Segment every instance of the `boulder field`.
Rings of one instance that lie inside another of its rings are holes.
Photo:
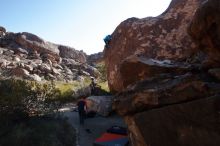
[[[25,32],[19,33],[7,32],[4,27],[0,27],[0,76],[4,78],[12,77],[12,76],[21,78],[23,79],[39,81],[47,80],[70,81],[76,80],[82,76],[89,76],[98,77],[100,74],[98,70],[92,66],[87,63],[88,54],[87,56],[83,51],[79,51],[73,48],[67,46],[54,44],[55,43],[48,42],[37,36],[33,34]]]

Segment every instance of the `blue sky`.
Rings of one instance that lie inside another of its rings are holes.
[[[171,0],[0,0],[1,5],[0,22],[0,26],[6,27],[7,31],[16,32],[29,32],[35,34],[48,41],[73,47],[78,50],[82,50],[88,54],[99,52],[103,50],[104,46],[103,38],[108,34],[111,34],[120,23],[126,19],[132,17],[143,18],[149,16],[156,16],[160,14],[168,7]]]

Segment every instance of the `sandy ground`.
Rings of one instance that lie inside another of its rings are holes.
[[[93,118],[90,118],[86,119],[84,125],[80,125],[79,122],[78,112],[74,111],[73,112],[73,108],[65,108],[63,112],[62,112],[66,118],[67,117],[70,124],[77,129],[78,136],[78,140],[79,146],[93,146],[93,141],[94,143],[95,139],[102,135],[107,129],[114,125],[126,127],[124,122],[122,118],[119,116],[115,114],[112,115],[107,117],[103,117],[98,115]]]

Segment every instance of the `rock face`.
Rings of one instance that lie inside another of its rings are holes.
[[[112,111],[112,105],[113,97],[111,96],[88,96],[90,97],[86,98],[87,110],[89,112],[95,112],[102,116],[109,116],[109,115]]]
[[[209,65],[215,66],[219,66],[220,54],[220,21],[219,17],[220,9],[219,10],[220,5],[220,1],[216,0],[209,0],[203,5],[198,9],[192,21],[188,30],[189,33],[196,42],[200,49],[204,50],[204,52],[209,55],[208,56],[204,62],[204,65],[211,66]]]
[[[99,53],[92,54],[87,57],[87,62],[91,65],[95,64],[93,63],[98,63],[103,61],[104,60],[103,56],[103,52],[99,52]]]
[[[0,37],[3,37],[5,35],[6,31],[6,29],[5,28],[0,26]]]
[[[132,18],[126,20],[120,24],[112,34],[112,39],[110,43],[108,48],[105,48],[104,53],[105,60],[107,68],[109,84],[110,89],[117,92],[122,90],[126,87],[121,84],[120,65],[124,59],[131,55],[140,54],[146,57],[156,59],[186,60],[190,56],[196,51],[196,46],[195,44],[187,33],[187,27],[192,18],[195,11],[198,7],[204,0],[173,0],[168,9],[164,13],[157,17],[150,17],[142,19]]]
[[[26,79],[39,81],[44,80],[56,80],[67,81],[76,80],[80,76],[91,76],[98,77],[99,74],[98,70],[94,71],[96,69],[91,70],[91,66],[87,64],[87,55],[82,51],[78,51],[73,48],[61,45],[58,45],[45,41],[39,37],[33,34],[25,32],[19,33],[6,32],[6,28],[0,27],[0,77],[9,77],[12,75],[16,77],[24,78]]]
[[[191,66],[183,63],[177,63],[175,64],[168,60],[161,61],[150,58],[141,57],[134,55],[135,56],[130,56],[123,61],[120,66],[121,82],[121,84],[125,87],[126,87],[138,81],[144,80],[147,78],[149,79],[161,76],[162,73],[164,75],[172,73],[174,75],[172,76],[182,74],[190,70],[191,68]]]
[[[133,146],[178,146],[193,146],[197,145],[202,146],[218,146],[220,143],[220,136],[219,119],[220,121],[219,112],[220,100],[219,96],[217,96],[204,99],[198,100],[186,103],[169,106],[162,108],[156,109],[146,112],[139,113],[132,117],[125,117],[131,131],[135,131],[137,133],[131,133],[130,135],[132,138]]]
[[[180,103],[198,99],[213,96],[220,93],[220,84],[217,82],[213,82],[214,80],[207,74],[202,74],[202,75],[189,71],[188,73],[177,75],[173,75],[173,73],[161,73],[151,79],[147,79],[132,86],[128,87],[128,89],[118,95],[118,100],[115,101],[115,109],[122,115],[127,115],[131,113],[135,113],[144,111],[153,108],[157,108],[163,106]]]
[[[28,52],[30,53],[34,52],[39,54],[43,56],[46,54],[51,54],[53,57],[52,61],[56,61],[58,62],[60,58],[59,55],[59,51],[57,46],[51,43],[47,42],[35,35],[28,33],[25,32],[21,33],[6,33],[6,35],[2,38],[0,43],[2,48],[3,47],[9,48],[13,50],[20,51],[16,48],[22,48]]]
[[[135,18],[129,19],[119,25],[119,26],[113,34],[113,38],[108,48],[105,48],[105,58],[108,69],[108,78],[112,91],[118,92],[114,101],[113,107],[119,114],[123,116],[128,126],[130,140],[132,146],[211,146],[216,146],[220,145],[220,107],[220,75],[219,36],[220,24],[219,22],[220,2],[216,0],[210,0],[206,1],[200,0],[183,0],[181,1],[173,0],[166,12],[156,18],[148,18],[140,20]],[[168,19],[173,30],[174,29],[180,34],[174,34],[175,30],[167,31],[162,38],[160,35],[152,35],[150,31],[161,33],[161,30]],[[143,33],[138,36],[144,40],[137,39],[137,33]],[[142,45],[143,49],[141,52],[137,49]],[[177,18],[183,16],[181,20]],[[179,47],[176,46],[179,41]],[[134,26],[138,26],[135,30]],[[143,22],[143,24],[138,23]]]
[[[60,52],[60,57],[64,58],[68,58],[76,60],[76,61],[81,63],[85,63],[87,62],[86,55],[83,51],[78,51],[70,47],[65,46],[61,45],[58,47],[58,48]]]

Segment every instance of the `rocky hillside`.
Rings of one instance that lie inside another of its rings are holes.
[[[105,61],[107,66],[108,78],[111,91],[118,93],[114,105],[117,112],[123,116],[128,126],[130,139],[133,146],[216,146],[220,145],[220,107],[220,43],[220,30],[220,0],[173,0],[167,10],[159,16],[141,19],[131,18],[121,23],[114,32],[109,47],[104,50]]]
[[[37,36],[33,34],[25,32],[21,33],[17,33],[7,32],[4,27],[0,27],[0,73],[1,77],[9,77],[13,76],[22,78],[27,79],[39,81],[44,80],[54,80],[69,81],[78,79],[81,76],[92,76],[96,77],[100,74],[95,68],[87,64],[87,55],[83,51],[79,51],[67,46],[59,45],[44,41],[44,40]]]

